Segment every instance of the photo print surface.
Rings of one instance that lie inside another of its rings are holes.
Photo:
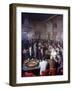
[[[46,13],[48,14],[40,13],[28,13],[22,12],[21,15],[21,77],[30,77],[47,76],[54,76],[63,75],[63,15],[61,14],[54,14]]]

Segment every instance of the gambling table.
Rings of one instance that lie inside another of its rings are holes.
[[[30,60],[25,60],[23,64],[23,72],[27,72],[30,71],[34,73],[34,74],[38,76],[40,71],[39,62],[40,61],[36,59],[32,59]]]

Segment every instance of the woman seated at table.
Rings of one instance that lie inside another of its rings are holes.
[[[42,77],[42,72],[45,72],[46,70],[46,69],[48,62],[45,60],[41,60],[39,63],[40,70],[40,74]]]

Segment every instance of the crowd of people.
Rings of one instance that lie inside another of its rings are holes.
[[[50,69],[50,74],[52,74],[52,72],[51,72],[54,67],[56,70],[56,75],[62,75],[63,73],[63,43],[59,41],[51,40],[36,39],[31,39],[33,40],[22,40],[22,63],[24,60],[31,59],[35,59],[39,60],[40,64],[39,63],[40,69],[40,74],[41,76],[41,72],[46,70],[46,66],[48,65]]]

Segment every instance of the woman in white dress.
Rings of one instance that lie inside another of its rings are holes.
[[[40,75],[42,75],[42,71],[43,73],[46,69],[47,65],[48,64],[46,60],[42,60],[42,62],[41,60],[39,64],[40,70]]]

